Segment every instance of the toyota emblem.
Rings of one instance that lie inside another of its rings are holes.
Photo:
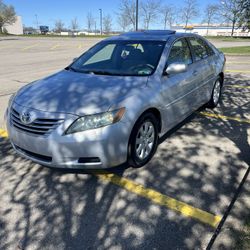
[[[31,115],[29,112],[22,112],[21,116],[20,117],[21,122],[24,124],[30,124],[32,122]]]

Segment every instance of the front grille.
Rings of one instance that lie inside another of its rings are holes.
[[[11,110],[10,117],[11,124],[17,129],[27,133],[38,135],[47,135],[51,133],[56,127],[60,125],[63,121],[62,119],[45,119],[43,118],[35,119],[32,123],[28,124],[23,124],[21,120],[20,119],[20,113],[16,111],[16,110],[12,108]]]

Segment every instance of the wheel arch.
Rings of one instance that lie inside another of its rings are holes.
[[[224,72],[220,72],[218,76],[221,78],[221,83],[223,87],[224,81]]]
[[[151,107],[146,109],[137,117],[137,118],[134,123],[130,131],[130,134],[128,144],[130,143],[132,131],[133,131],[136,124],[142,116],[146,114],[147,113],[151,113],[155,116],[158,121],[158,134],[160,134],[162,127],[162,116],[159,110],[155,107]]]
[[[131,141],[133,137],[133,132],[136,126],[136,125],[141,118],[146,114],[151,114],[155,117],[158,122],[158,136],[157,141],[158,141],[160,132],[161,132],[162,126],[162,117],[160,112],[159,109],[158,109],[154,107],[150,107],[150,108],[145,109],[138,117],[134,123],[130,132],[130,134],[127,147],[127,159],[129,163],[133,165],[133,162],[129,156],[131,153]],[[158,146],[158,142],[157,143]],[[156,147],[157,149],[157,146]]]
[[[151,107],[151,108],[146,109],[138,118],[136,122],[140,119],[140,117],[147,113],[151,113],[155,116],[158,121],[158,131],[160,134],[162,127],[162,119],[160,111],[156,108],[155,107]]]

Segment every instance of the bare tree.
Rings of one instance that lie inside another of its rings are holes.
[[[184,6],[185,7],[181,8],[181,15],[182,19],[185,24],[185,28],[186,28],[188,24],[191,20],[197,16],[198,16],[198,8],[196,0],[185,0],[184,2]]]
[[[250,31],[250,1],[248,0],[240,0],[241,16],[240,14],[239,21],[239,28],[240,26],[243,30],[247,30]]]
[[[141,3],[141,15],[143,18],[144,26],[147,31],[149,28],[150,23],[154,22],[159,14],[159,11],[161,6],[161,2],[158,0],[146,0],[146,1]]]
[[[220,14],[223,16],[225,21],[231,23],[232,25],[231,36],[233,36],[234,31],[236,23],[240,21],[241,11],[242,11],[240,1],[238,0],[224,0],[222,1],[221,2],[221,9]]]
[[[135,31],[136,23],[136,4],[134,0],[121,0],[121,1],[117,15],[118,15],[118,19],[121,19],[123,23],[123,27],[121,28],[124,28],[124,23],[129,24],[126,26],[132,25],[132,26]],[[125,22],[123,21],[126,20]],[[121,26],[121,23],[120,24]]]
[[[93,27],[95,23],[95,20],[91,12],[88,12],[87,17],[87,27],[89,32],[93,30]]]
[[[108,34],[111,32],[112,26],[112,19],[110,15],[106,15],[105,17],[104,15],[103,22],[104,31],[107,35]]]
[[[16,14],[13,6],[12,5],[8,5],[4,4],[2,0],[0,0],[0,32],[1,34],[3,30],[3,26],[7,24],[13,24],[16,20]]]
[[[125,31],[130,24],[130,22],[128,18],[124,13],[120,13],[118,16],[118,23],[120,27],[121,27],[123,32]]]
[[[173,24],[176,20],[177,16],[176,15],[176,10],[174,6],[170,5],[166,5],[162,7],[161,11],[162,17],[163,15],[164,28],[165,30],[167,26],[169,26],[171,30],[171,28]]]
[[[77,30],[79,27],[77,18],[76,17],[72,19],[71,22],[71,29],[73,32],[77,31]]]
[[[63,31],[64,27],[64,22],[63,24],[62,20],[58,19],[59,20],[56,20],[54,25],[55,27],[54,26],[54,31],[60,33]]]
[[[210,25],[215,19],[215,18],[217,15],[219,11],[219,6],[216,4],[208,4],[205,9],[205,17],[203,21],[206,23],[207,23],[207,36],[208,34],[208,29]]]

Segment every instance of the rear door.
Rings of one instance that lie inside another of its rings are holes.
[[[214,61],[213,56],[214,54],[210,47],[200,38],[196,37],[189,37],[188,40],[190,44],[194,62],[193,64],[199,76],[200,76],[198,84],[198,96],[197,96],[199,103],[199,105],[202,105],[210,99],[211,94],[211,90],[213,86],[215,74],[214,65]]]

